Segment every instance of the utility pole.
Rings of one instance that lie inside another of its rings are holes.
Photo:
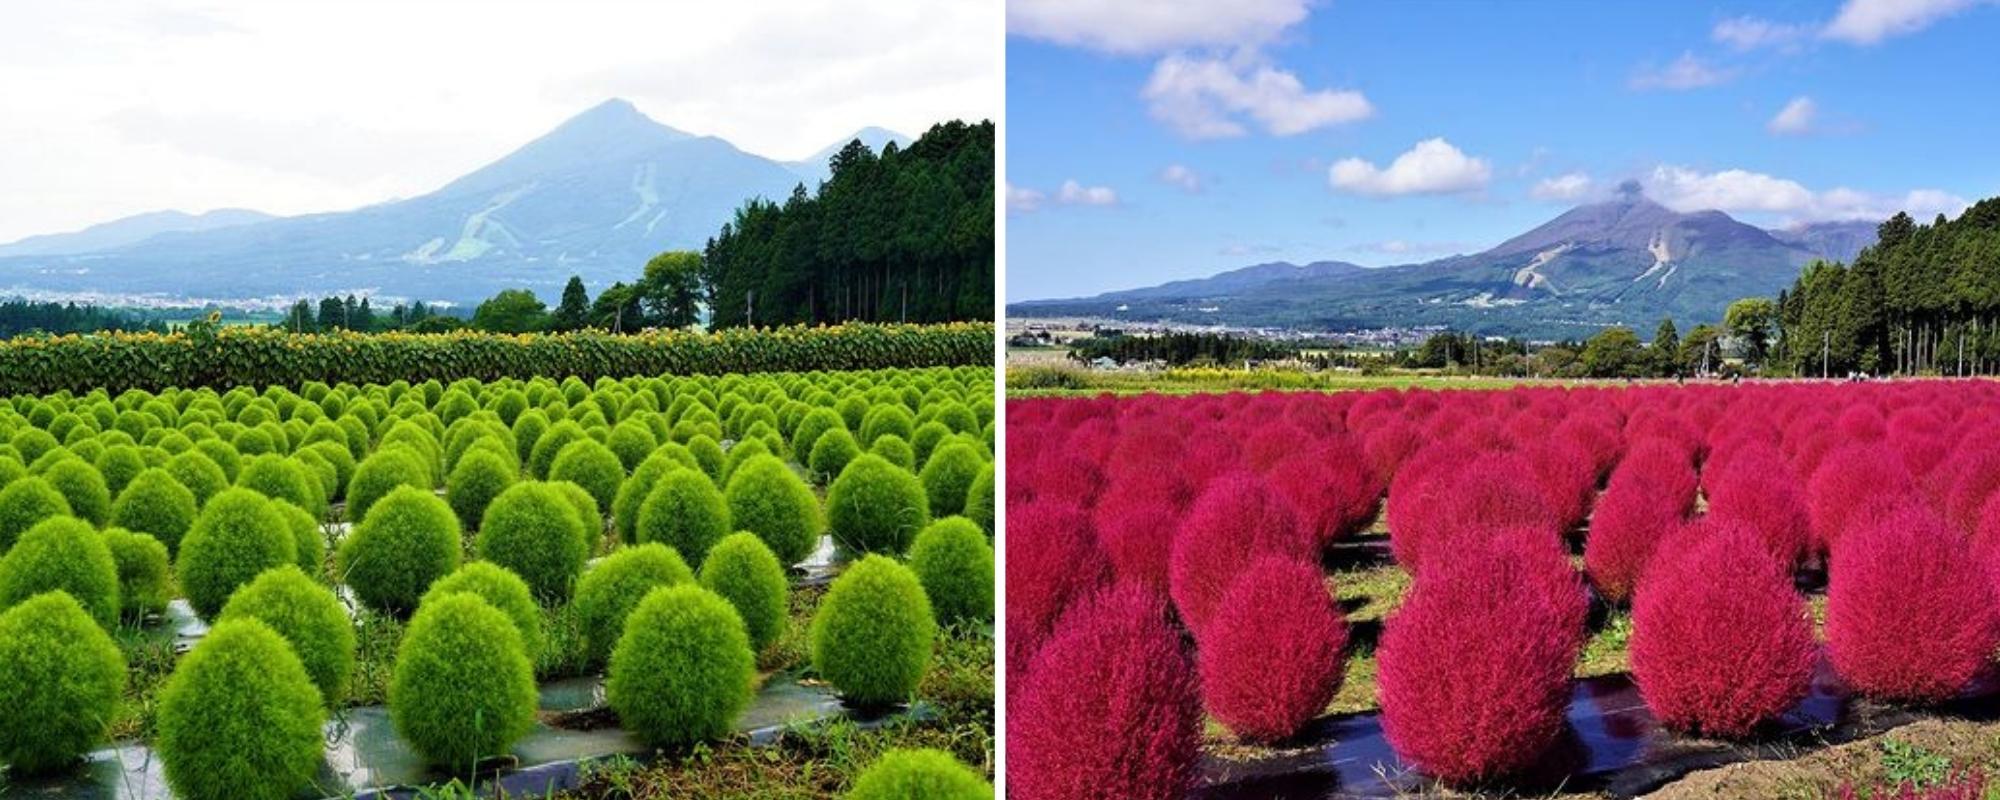
[[[1822,372],[1822,376],[1823,380],[1829,378],[1830,328],[1823,331]]]
[[[746,327],[754,327],[754,290],[746,290]]]
[[[1964,340],[1965,334],[1962,326],[1958,338],[1957,371],[1958,377],[1964,377],[1965,372],[1964,365]]]

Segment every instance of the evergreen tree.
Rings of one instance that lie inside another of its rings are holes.
[[[575,331],[588,326],[590,308],[588,295],[580,276],[572,275],[566,284],[558,306],[550,317],[551,329],[559,331]]]

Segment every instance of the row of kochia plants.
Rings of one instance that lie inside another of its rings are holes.
[[[829,535],[846,559],[810,622],[810,668],[852,705],[884,707],[909,701],[929,667],[939,626],[992,621],[993,373],[987,366],[904,370],[672,377],[437,382],[15,396],[0,409],[0,708],[0,757],[14,776],[66,769],[103,740],[125,694],[129,670],[112,635],[120,626],[157,628],[170,600],[181,596],[210,627],[158,688],[152,741],[173,792],[183,798],[291,797],[321,770],[324,722],[345,705],[361,615],[405,620],[387,696],[395,734],[447,774],[465,775],[530,732],[537,706],[534,659],[553,643],[544,621],[551,609],[574,614],[586,664],[605,671],[607,700],[621,725],[650,745],[675,749],[726,736],[761,684],[755,656],[785,630],[793,566]],[[891,788],[921,777],[976,793],[983,780],[947,757],[920,751],[886,760],[872,785]]]
[[[1397,392],[1011,400],[1008,404],[1007,672],[1010,793],[1020,798],[1177,798],[1197,779],[1202,722],[1211,718],[1249,744],[1285,743],[1322,712],[1342,684],[1349,633],[1321,557],[1385,515],[1391,554],[1413,583],[1386,619],[1375,653],[1381,725],[1401,761],[1447,784],[1496,786],[1541,767],[1562,734],[1592,601],[1630,610],[1630,672],[1653,715],[1669,730],[1696,737],[1757,738],[1805,697],[1822,656],[1851,691],[1883,703],[1931,706],[1966,692],[2000,646],[2000,490],[2000,385],[1978,381],[1870,385],[1521,389],[1493,392]],[[1817,629],[1795,577],[1825,569],[1824,629]]]

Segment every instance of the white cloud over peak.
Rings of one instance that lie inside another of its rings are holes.
[[[1648,196],[1678,211],[1717,210],[1730,213],[1772,213],[1793,221],[1812,221],[1858,219],[1882,219],[1902,210],[1922,220],[1939,213],[1956,214],[1969,204],[1964,199],[1937,189],[1916,189],[1900,195],[1883,195],[1840,186],[1817,192],[1794,180],[1740,169],[1705,172],[1682,166],[1662,164],[1642,180]]]
[[[1803,24],[1781,23],[1750,16],[1742,16],[1723,20],[1715,25],[1711,32],[1711,39],[1739,51],[1748,51],[1764,48],[1793,49],[1814,33],[1813,25]]]
[[[1104,186],[1086,186],[1073,179],[1068,179],[1060,187],[1056,196],[1059,202],[1070,205],[1083,205],[1104,206],[1117,204],[1118,200],[1116,192],[1111,188]]]
[[[1774,135],[1802,135],[1814,132],[1818,112],[1816,104],[1810,97],[1800,96],[1789,101],[1767,124],[1767,130]]]
[[[1571,172],[1561,175],[1542,179],[1531,188],[1530,193],[1534,199],[1560,201],[1572,201],[1580,199],[1590,193],[1595,187],[1595,181],[1585,172]]]
[[[1872,45],[1891,37],[1913,33],[1924,29],[1939,21],[1978,5],[1992,4],[1994,0],[1847,0],[1833,19],[1821,32],[1822,37],[1862,45]]]
[[[1039,210],[1047,198],[1045,193],[1035,189],[1015,186],[1010,183],[1005,186],[1006,206],[1009,214],[1013,215],[1029,213]]]
[[[1177,187],[1188,193],[1199,193],[1205,184],[1201,175],[1191,168],[1181,164],[1170,164],[1160,172],[1159,178],[1164,182]]]
[[[1420,141],[1409,150],[1399,155],[1385,168],[1358,157],[1342,159],[1329,168],[1329,182],[1336,189],[1369,196],[1391,196],[1421,194],[1447,194],[1473,191],[1483,188],[1491,179],[1491,167],[1486,160],[1469,156],[1441,137]]]
[[[1050,42],[1122,55],[1145,55],[1192,48],[1217,47],[1255,47],[1266,43],[1308,16],[1309,0],[1031,0],[1010,0],[1007,4],[1007,25],[1009,33]]]
[[[1223,59],[1176,54],[1160,59],[1141,93],[1152,116],[1188,138],[1201,139],[1242,136],[1253,122],[1271,135],[1290,136],[1324,127],[1366,119],[1374,113],[1373,105],[1357,90],[1309,89],[1292,73],[1265,63],[1245,63],[1245,59]]]
[[[1691,51],[1685,53],[1662,68],[1644,67],[1630,79],[1630,87],[1637,89],[1682,91],[1719,85],[1735,78],[1737,74],[1736,70],[1711,65],[1698,58]]]

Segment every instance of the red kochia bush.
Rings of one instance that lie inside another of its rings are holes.
[[[1615,485],[1600,498],[1591,519],[1584,552],[1585,568],[1592,582],[1607,600],[1619,602],[1629,598],[1660,541],[1682,523],[1681,513],[1671,503],[1647,494],[1640,485]]]
[[[1784,712],[1807,694],[1817,653],[1805,601],[1793,590],[1790,575],[1766,549],[1761,535],[1743,524],[1718,525],[1685,552],[1661,553],[1639,586],[1634,603],[1630,656],[1633,674],[1643,698],[1664,726],[1720,738],[1746,736],[1759,724]]]
[[[1305,560],[1315,551],[1286,504],[1255,475],[1239,472],[1217,478],[1196,498],[1173,542],[1169,574],[1171,595],[1183,619],[1197,634],[1210,618],[1223,595],[1257,555],[1266,554]],[[1009,614],[1013,614],[1010,595]]]
[[[1971,556],[1964,540],[1928,509],[1918,505],[1906,505],[1873,522],[1855,527],[1832,549],[1825,628],[1832,662],[1842,677],[1859,692],[1880,698],[1914,702],[1935,702],[1950,698],[1970,681],[2000,643],[2000,627],[1986,573]]]
[[[1515,773],[1535,763],[1561,733],[1578,637],[1566,630],[1562,615],[1547,603],[1518,558],[1473,547],[1455,557],[1425,568],[1400,608],[1389,617],[1378,651],[1378,685],[1385,736],[1402,759],[1426,773],[1451,783],[1475,782]]]
[[[1834,451],[1808,479],[1806,493],[1810,522],[1815,539],[1822,548],[1832,549],[1856,525],[1878,517],[1887,505],[1901,503],[1912,498],[1916,491],[1915,483],[1897,455],[1891,451],[1875,445],[1856,445]]]
[[[1288,738],[1326,707],[1341,685],[1347,627],[1316,564],[1266,555],[1253,563],[1234,583],[1219,604],[1211,621],[1197,641],[1202,694],[1208,712],[1246,741],[1269,742]]]
[[[1399,564],[1417,570],[1432,553],[1449,552],[1464,534],[1483,528],[1525,526],[1547,530],[1551,537],[1560,534],[1556,510],[1550,509],[1543,485],[1533,479],[1533,466],[1523,455],[1511,452],[1484,452],[1458,464],[1430,464],[1436,471],[1420,480],[1397,481],[1405,491],[1400,500],[1392,488],[1390,499],[1390,528],[1392,552]],[[1423,460],[1429,462],[1433,458],[1428,452]]]
[[[1074,507],[1045,501],[1009,509],[1007,537],[1006,612],[1008,669],[1010,678],[1026,667],[1067,606],[1108,582],[1110,569],[1091,534],[1087,517]]]
[[[1200,747],[1201,710],[1195,672],[1156,595],[1138,587],[1120,586],[1085,599],[1063,617],[1055,634],[1034,660],[1008,708],[1009,797],[1015,800],[1075,800],[1079,798],[1131,798],[1135,800],[1179,800],[1193,784]]]
[[[1373,519],[1379,508],[1382,489],[1374,478],[1359,449],[1344,437],[1335,437],[1335,443],[1299,451],[1278,461],[1267,474],[1267,480],[1281,497],[1287,501],[1306,532],[1322,547],[1366,527]]]
[[[1805,501],[1792,474],[1778,462],[1752,464],[1748,456],[1736,463],[1739,468],[1729,470],[1711,490],[1708,509],[1708,516],[1739,521],[1753,529],[1769,552],[1788,570],[1804,559],[1811,546],[1810,518]]]
[[[1154,469],[1151,473],[1119,472],[1109,483],[1091,514],[1100,545],[1120,580],[1133,581],[1152,588],[1164,595],[1168,585],[1168,568],[1172,546],[1190,491],[1175,472]]]

